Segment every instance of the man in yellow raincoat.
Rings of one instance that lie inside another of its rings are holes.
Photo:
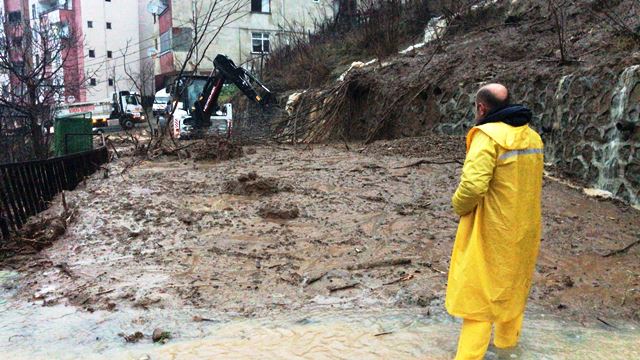
[[[540,242],[541,228],[541,192],[543,176],[543,144],[539,135],[527,125],[531,119],[531,111],[521,105],[510,105],[508,91],[502,84],[490,84],[480,89],[476,97],[476,124],[467,135],[467,153],[460,183],[452,199],[454,211],[461,217],[451,259],[446,298],[446,308],[450,314],[463,319],[463,324],[459,339],[456,360],[483,359],[490,341],[492,326],[495,325],[494,344],[497,348],[508,348],[517,345]]]

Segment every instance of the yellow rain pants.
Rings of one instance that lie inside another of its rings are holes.
[[[467,137],[467,154],[460,183],[452,199],[452,204],[456,213],[461,216],[451,259],[446,298],[446,308],[451,315],[478,322],[490,323],[504,323],[512,321],[523,314],[538,253],[541,231],[541,192],[543,176],[543,143],[538,134],[527,126],[515,127],[499,122],[473,127]]]
[[[458,348],[455,360],[479,360],[483,359],[490,341],[492,325],[490,322],[478,321],[468,319],[464,319],[462,328],[458,344]],[[519,338],[523,319],[523,314],[510,321],[495,323],[494,344],[497,348],[508,348],[516,346]]]

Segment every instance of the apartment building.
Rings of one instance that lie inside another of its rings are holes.
[[[325,18],[332,16],[339,1],[329,0],[248,0],[239,2],[240,6],[233,10],[238,1],[234,0],[219,1],[212,22],[195,52],[197,57],[204,55],[205,60],[198,66],[198,71],[205,74],[211,71],[213,58],[220,53],[226,54],[237,64],[250,68],[254,66],[276,46],[286,41],[292,33],[305,34],[315,31],[315,24]],[[155,58],[156,85],[158,89],[165,87],[179,70],[183,63],[192,40],[194,19],[199,21],[200,27],[205,21],[207,7],[215,0],[153,0],[148,3],[149,15],[155,19],[156,43],[149,53]],[[191,62],[187,62],[186,71],[192,71],[194,67]],[[231,12],[224,26],[222,20]]]
[[[148,41],[153,39],[153,21],[141,5],[145,1],[121,0],[3,0],[3,9],[6,19],[29,21],[33,24],[45,18],[49,24],[57,24],[62,29],[66,29],[78,39],[78,46],[68,50],[62,73],[57,74],[59,82],[69,86],[65,88],[64,102],[69,103],[102,101],[110,98],[113,91],[127,90],[136,91],[136,87],[129,77],[140,78],[142,58],[147,57],[146,50],[150,45]],[[32,54],[37,58],[38,54]]]

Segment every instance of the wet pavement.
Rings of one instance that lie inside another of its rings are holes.
[[[0,322],[0,348],[15,358],[100,358],[140,358],[147,354],[153,359],[250,358],[257,353],[264,358],[404,358],[448,359],[454,350],[459,325],[443,314],[443,299],[450,252],[457,223],[448,203],[461,171],[455,160],[445,164],[415,164],[420,159],[448,162],[453,154],[426,147],[419,153],[395,154],[389,151],[348,151],[335,145],[310,148],[256,147],[242,158],[217,163],[165,160],[145,162],[124,171],[126,159],[111,163],[108,180],[98,173],[66,198],[77,213],[66,234],[46,250],[13,263],[5,262],[3,306]],[[545,232],[530,301],[530,316],[519,352],[499,355],[527,359],[636,359],[640,340],[636,326],[640,317],[640,246],[615,256],[603,256],[634,241],[640,230],[638,211],[618,203],[595,199],[554,181],[545,181],[543,205]],[[156,327],[171,332],[173,338],[165,345],[152,345],[150,335]],[[136,344],[127,344],[122,336],[140,331],[146,336]]]

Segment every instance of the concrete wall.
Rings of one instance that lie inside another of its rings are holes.
[[[154,60],[148,50],[155,48],[155,26],[153,17],[149,15],[146,9],[147,1],[139,1],[138,4],[139,41],[140,43],[137,51],[139,52],[138,56],[140,60],[140,71],[143,75],[145,79],[144,90],[145,95],[155,93],[155,88],[153,80],[154,70]]]
[[[520,81],[515,76],[510,82],[513,97],[531,108],[535,117],[531,125],[540,132],[545,143],[545,162],[567,176],[580,181],[586,186],[609,191],[616,197],[640,206],[640,65],[631,65],[620,71],[601,69],[597,71],[578,71],[553,79],[540,79],[536,81]],[[479,84],[475,83],[460,83],[456,88],[445,90],[434,102],[417,104],[411,112],[424,114],[433,106],[437,109],[435,113],[439,120],[434,129],[443,133],[463,135],[473,124],[473,100]]]

